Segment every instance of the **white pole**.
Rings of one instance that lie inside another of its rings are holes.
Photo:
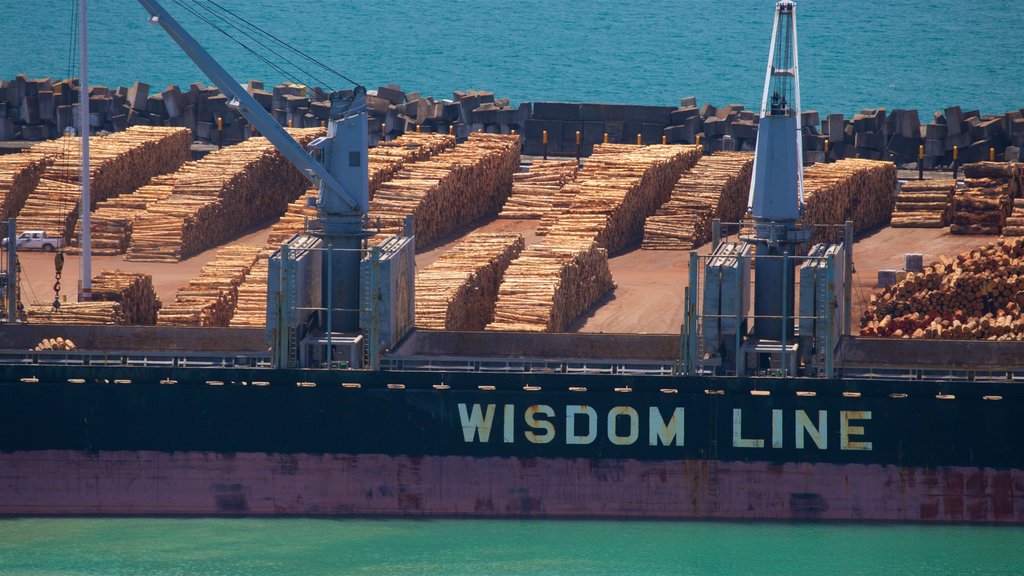
[[[80,301],[91,301],[91,253],[90,208],[91,204],[89,152],[90,120],[89,95],[87,68],[87,23],[86,0],[80,0],[80,28],[81,42],[80,53],[81,57],[80,100],[82,173],[81,178],[81,252],[81,288]]]

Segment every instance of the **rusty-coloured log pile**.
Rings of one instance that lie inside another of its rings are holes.
[[[233,244],[221,248],[212,260],[202,267],[200,273],[186,285],[177,291],[174,302],[167,304],[160,310],[157,323],[161,325],[182,326],[227,326],[234,312],[239,287],[251,270],[263,248],[259,246]]]
[[[406,216],[413,215],[418,248],[429,246],[445,236],[486,216],[496,214],[511,191],[512,175],[518,170],[520,142],[518,136],[472,133],[464,143],[450,150],[423,161],[411,163],[402,168],[392,180],[381,185],[370,204],[370,220],[381,224],[381,232],[373,239],[380,241],[402,229]]]
[[[191,139],[189,130],[183,128],[135,126],[123,132],[90,138],[90,176],[91,210],[98,202],[127,193],[143,185],[152,177],[175,171],[189,159]],[[23,230],[43,230],[49,235],[70,240],[78,218],[81,192],[81,153],[77,139],[63,138],[35,146],[45,153],[53,148],[58,151],[35,188],[28,196],[18,217],[18,229]]]
[[[699,149],[692,146],[661,146],[597,145],[594,154],[578,174],[579,193],[569,207],[551,227],[541,243],[526,248],[508,268],[499,290],[494,321],[486,327],[490,330],[561,332],[569,328],[573,321],[592,307],[615,287],[608,264],[608,251],[620,251],[639,240],[645,218],[667,199],[680,173],[694,165],[700,157]]]
[[[711,240],[712,222],[716,218],[726,222],[737,222],[744,216],[749,191],[753,160],[753,154],[721,152],[711,156],[702,157],[692,169],[683,173],[673,188],[671,198],[645,221],[642,249],[692,250]]]
[[[547,231],[547,237],[565,235],[575,238],[591,238],[614,255],[623,252],[628,246],[641,242],[645,220],[669,199],[673,187],[683,172],[693,167],[701,157],[701,150],[695,146],[671,145],[636,146],[622,145],[608,145],[611,151],[603,151],[604,145],[596,145],[594,154],[577,177],[578,190],[570,205]]]
[[[30,194],[37,186],[46,169],[52,162],[52,156],[36,151],[35,147],[19,153],[0,155],[0,220],[6,220],[18,214],[21,210]]]
[[[1024,239],[998,241],[959,255],[952,259],[944,257],[938,262],[925,267],[921,273],[910,274],[903,280],[872,295],[871,302],[861,319],[862,336],[927,339],[1016,340],[1024,340],[1024,315],[1021,310],[1024,300]]]
[[[149,204],[144,212],[136,217],[132,225],[131,242],[126,256],[128,260],[177,262],[238,236],[241,232],[283,213],[287,205],[308,189],[309,181],[262,136],[213,152],[177,175],[170,196]],[[322,128],[308,129],[289,129],[291,134],[302,146],[323,133]]]
[[[51,303],[39,303],[29,304],[26,308],[26,322],[33,324],[90,325],[129,325],[128,317],[123,310],[121,303],[114,301],[90,301],[88,302],[70,302],[62,303],[59,309],[54,309]]]
[[[953,202],[953,214],[949,232],[954,234],[967,235],[995,235],[1000,234],[1008,218],[1012,213],[1015,199],[1021,195],[1022,179],[1021,164],[1012,163],[980,162],[964,165],[964,188],[956,191]]]
[[[552,212],[559,212],[568,207],[574,196],[565,190],[565,185],[575,179],[579,170],[579,163],[575,160],[539,160],[533,160],[528,172],[521,172],[514,174],[511,194],[503,206],[498,218],[523,219],[539,219]]]
[[[803,220],[813,224],[840,224],[852,219],[856,233],[887,225],[890,221],[895,204],[898,184],[896,166],[890,162],[859,159],[845,159],[832,163],[818,163],[804,169],[805,214]],[[819,227],[812,235],[812,241],[823,241],[834,239],[834,233]]]
[[[97,301],[108,301],[121,303],[121,312],[125,315],[127,323],[133,325],[156,325],[158,311],[162,305],[156,294],[152,281],[152,276],[147,274],[128,272],[114,269],[101,271],[92,281],[92,300]]]
[[[493,233],[478,232],[469,234],[447,249],[440,258],[416,275],[416,305],[415,324],[417,328],[440,330],[475,331],[483,330],[494,318],[494,308],[502,278],[511,261],[519,255],[525,245],[524,238],[519,233]]]
[[[891,227],[916,228],[942,228],[949,225],[952,214],[952,202],[956,184],[955,180],[950,179],[936,180],[927,180],[909,181],[903,184],[897,197],[895,208],[891,222]]]

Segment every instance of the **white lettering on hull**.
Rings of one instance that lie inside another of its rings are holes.
[[[744,409],[734,408],[732,414],[732,447],[744,449],[764,449],[769,443],[772,449],[786,448],[789,443],[798,450],[810,449],[827,450],[829,446],[828,410],[818,410],[816,423],[806,410],[793,410],[791,429],[784,409],[771,409],[769,429],[763,419],[756,419],[744,430]],[[667,422],[660,408],[649,406],[647,424],[648,446],[685,446],[685,408],[675,406]],[[596,409],[588,405],[566,405],[564,416],[564,442],[568,445],[589,445],[597,441],[600,430],[601,419]],[[459,403],[458,408],[463,438],[466,443],[488,443],[495,425],[496,404],[471,404]],[[631,446],[636,444],[642,434],[640,412],[631,406],[615,406],[608,411],[604,423],[607,441],[616,446]],[[559,434],[556,408],[548,405],[538,404],[527,407],[522,416],[525,428],[520,437],[534,444],[546,444],[555,441]],[[845,451],[873,451],[873,443],[862,438],[866,434],[863,422],[872,419],[872,411],[844,411],[839,411],[839,449]],[[514,404],[503,404],[501,408],[501,442],[512,445],[516,440],[516,408]],[[791,438],[786,433],[787,428],[794,431]],[[770,440],[763,436],[770,431]]]

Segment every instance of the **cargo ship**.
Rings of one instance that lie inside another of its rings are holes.
[[[953,522],[1021,524],[1024,517],[1024,422],[1021,418],[1019,343],[856,338],[851,335],[852,224],[821,231],[802,222],[803,188],[795,8],[789,0],[777,3],[750,186],[750,215],[729,238],[716,221],[710,253],[691,252],[681,330],[671,335],[414,330],[414,222],[377,245],[367,241],[366,117],[360,89],[333,97],[330,128],[305,151],[153,0],[139,2],[284,156],[320,185],[315,223],[275,251],[268,264],[267,329],[65,326],[62,334],[79,345],[76,351],[23,351],[53,331],[51,326],[6,325],[0,333],[0,515],[344,515]]]

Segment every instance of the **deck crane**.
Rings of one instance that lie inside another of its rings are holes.
[[[831,374],[831,358],[840,336],[848,332],[852,223],[846,223],[842,243],[808,245],[811,238],[811,225],[800,221],[804,213],[802,139],[795,3],[790,0],[777,1],[761,106],[748,205],[751,221],[742,223],[738,242],[720,242],[716,236],[713,252],[700,267],[701,257],[693,251],[682,340],[684,372],[726,374]],[[702,284],[698,278],[698,269],[705,275]],[[800,287],[799,302],[795,297],[797,283]],[[752,299],[754,315],[747,314]]]
[[[291,253],[285,248],[271,260],[271,288],[268,292],[268,332],[278,365],[296,366],[301,338],[312,332],[326,333],[328,355],[334,355],[330,335],[338,333],[337,344],[360,332],[360,326],[369,324],[360,316],[367,310],[368,287],[365,281],[364,240],[371,235],[366,226],[369,200],[368,169],[368,135],[365,90],[362,86],[329,95],[331,112],[326,135],[313,141],[309,146],[313,154],[306,151],[156,0],[137,0],[149,13],[151,22],[160,26],[223,93],[246,120],[274,145],[278,151],[319,188],[316,204],[318,214],[315,231],[298,243],[304,248]],[[405,242],[391,243],[392,253],[403,252],[405,260],[412,259],[413,244],[410,236]],[[407,290],[399,290],[408,302],[401,316],[411,316],[412,304]]]

